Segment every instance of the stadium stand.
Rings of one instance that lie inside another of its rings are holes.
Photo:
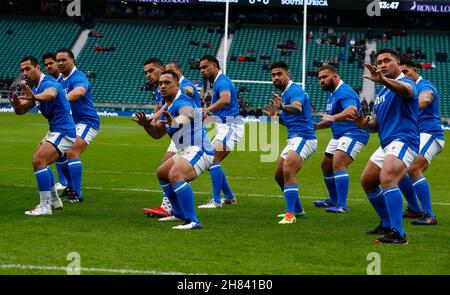
[[[20,59],[27,55],[34,55],[40,60],[43,53],[50,51],[56,51],[61,48],[66,47],[70,48],[76,40],[81,28],[72,21],[56,19],[32,19],[20,17],[10,18],[2,17],[0,20],[0,31],[3,35],[2,42],[0,42],[0,59],[2,63],[0,70],[0,77],[12,77],[15,79],[19,73],[19,64]]]
[[[228,57],[228,69],[227,74],[235,80],[247,80],[270,81],[270,71],[262,69],[264,64],[270,66],[271,61],[284,60],[290,65],[292,78],[297,82],[301,82],[302,46],[302,30],[293,28],[289,29],[245,27],[235,32]],[[346,33],[347,40],[345,47],[340,47],[333,44],[325,44],[328,37],[328,32],[315,29],[312,33],[310,40],[307,44],[306,71],[317,71],[318,67],[313,65],[315,57],[320,61],[324,61],[338,57],[341,50],[345,57],[343,61],[338,61],[338,68],[344,80],[354,88],[360,89],[362,85],[361,77],[364,69],[358,68],[358,62],[349,63],[348,59],[350,52],[350,47],[349,43],[351,39],[359,40],[364,38],[364,32],[334,31],[335,36],[339,39],[342,33]],[[274,88],[271,84],[236,83],[237,88],[247,87],[248,91],[243,94],[243,98],[250,98],[252,107],[264,106],[268,101]],[[325,111],[326,100],[327,94],[321,90],[317,78],[306,75],[307,90],[316,111]],[[290,56],[285,55],[288,51],[280,49],[280,43],[289,39],[295,42],[298,49],[290,50]],[[254,61],[242,61],[242,57],[255,57]],[[261,59],[263,54],[270,56],[270,60]],[[317,39],[321,40],[319,45]]]
[[[171,29],[166,25],[144,22],[99,21],[95,27],[96,31],[102,34],[102,38],[90,37],[77,60],[78,67],[85,72],[94,72],[96,77],[90,79],[93,89],[95,102],[109,103],[146,104],[152,103],[151,99],[152,93],[144,90],[146,81],[143,72],[143,61],[150,57],[158,57],[164,62],[171,60],[179,60],[183,68],[185,76],[194,81],[200,80],[199,70],[190,67],[189,60],[199,58],[205,54],[216,54],[220,42],[221,34],[207,33],[207,27],[197,26],[188,31],[183,28]],[[96,46],[103,48],[114,47],[114,51],[95,51]],[[190,45],[191,41],[198,42],[198,46]],[[203,46],[205,43],[210,47]]]

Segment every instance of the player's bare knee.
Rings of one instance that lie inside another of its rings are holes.
[[[32,160],[32,165],[34,169],[35,170],[42,169],[46,167],[48,163],[42,158],[38,156],[34,156]]]
[[[383,189],[385,189],[398,185],[399,181],[398,177],[392,177],[392,175],[380,175],[380,184]]]
[[[71,149],[67,151],[66,154],[67,159],[72,159],[81,157],[80,156],[80,154],[78,152]]]
[[[166,170],[161,167],[160,166],[157,170],[156,175],[157,173],[157,178],[160,180],[168,181],[168,174]]]
[[[181,169],[175,168],[177,167],[172,167],[168,173],[167,176],[168,180],[171,184],[175,184],[179,182],[184,180],[184,178],[180,170]]]
[[[343,162],[336,160],[337,161],[333,161],[333,172],[336,172],[346,170],[347,168],[345,164]]]
[[[410,169],[409,171],[408,169],[408,174],[412,180],[416,180],[422,177],[423,175],[422,171],[420,170],[422,169]]]
[[[296,170],[292,165],[285,165],[283,168],[283,177],[285,180],[288,179],[295,178]]]

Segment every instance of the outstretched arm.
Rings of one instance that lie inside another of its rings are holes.
[[[357,107],[352,105],[343,110],[342,112],[337,114],[331,115],[326,114],[322,116],[322,119],[325,121],[330,122],[334,122],[345,121],[353,116],[353,114],[357,112]]]
[[[190,124],[194,118],[194,110],[193,108],[189,106],[184,106],[186,107],[182,107],[179,111],[179,115],[176,117],[172,117],[172,115],[168,112],[164,112],[164,115],[166,119],[165,121],[161,121],[162,123],[166,123],[170,125],[170,126],[174,128],[178,128],[181,124],[182,125]]]
[[[147,118],[147,114],[144,112],[139,112],[135,113],[135,117],[132,119],[138,124],[145,128],[144,129],[152,138],[157,139],[161,138],[165,135],[166,131],[163,124],[159,121],[154,122],[149,118]]]
[[[274,106],[272,102],[268,105],[267,105],[263,108],[263,112],[267,115],[271,117],[276,121],[278,121],[280,124],[285,125],[282,119],[282,117],[280,117]]]
[[[276,93],[272,92],[273,100],[271,100],[271,102],[274,106],[275,107],[282,111],[289,113],[297,114],[302,112],[302,105],[299,101],[295,101],[291,104],[287,105],[283,105],[280,98]]]
[[[8,97],[9,100],[17,115],[21,115],[25,114],[28,110],[32,109],[35,105],[34,101],[27,100],[23,100],[19,99],[19,97],[15,91],[12,95],[12,97]]]
[[[330,124],[331,122],[327,120],[324,119],[324,116],[326,116],[325,114],[323,117],[324,120],[318,123],[314,123],[314,128],[315,130],[320,129],[324,129],[329,128],[331,124]]]
[[[80,86],[74,89],[67,94],[67,99],[70,101],[74,101],[78,100],[85,95],[87,91],[86,90],[84,87]]]
[[[365,64],[371,75],[363,75],[363,78],[368,79],[374,82],[378,82],[385,86],[392,91],[401,95],[405,99],[411,99],[414,95],[414,91],[412,85],[395,79],[387,78],[382,75],[381,71],[374,66],[369,64]]]
[[[362,112],[355,112],[346,120],[354,122],[357,126],[366,130],[371,133],[378,132],[378,127],[377,118],[374,114],[373,119],[369,120],[363,116]]]
[[[203,113],[206,115],[210,115],[213,112],[217,110],[219,110],[226,107],[230,105],[231,99],[231,92],[229,91],[224,91],[220,93],[220,98],[213,104],[208,107],[203,109]]]

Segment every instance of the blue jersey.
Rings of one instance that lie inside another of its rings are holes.
[[[65,93],[61,86],[53,77],[42,74],[40,83],[37,88],[33,88],[32,90],[34,94],[40,94],[49,88],[53,88],[56,90],[57,94],[56,98],[47,102],[35,101],[36,106],[44,117],[48,120],[50,128],[50,132],[57,132],[72,138],[76,138],[75,124],[70,113],[71,111],[70,106]]]
[[[214,111],[213,114],[221,119],[222,123],[226,123],[226,117],[234,117],[239,116],[239,109],[237,92],[235,87],[229,77],[220,72],[219,73],[214,82],[213,90],[213,94],[211,104],[216,103],[220,98],[220,94],[227,91],[230,92],[230,103],[227,107]]]
[[[88,125],[93,128],[97,130],[99,129],[100,120],[95,108],[92,95],[91,86],[87,78],[84,73],[75,68],[74,69],[71,74],[65,79],[61,74],[58,81],[66,92],[66,94],[70,93],[74,89],[78,87],[82,87],[86,90],[86,94],[77,100],[75,101],[70,101],[70,105],[72,112],[72,114],[75,124],[83,123]]]
[[[417,118],[419,110],[418,105],[418,99],[417,90],[414,82],[410,79],[401,74],[397,80],[410,84],[413,88],[414,94],[413,98],[409,99],[405,99],[401,96],[386,87],[382,88],[375,99],[374,106],[374,110],[377,117],[379,138],[380,138],[381,147],[384,148],[393,141],[396,140],[406,143],[413,151],[418,152],[419,148],[419,136],[417,122]]]
[[[159,91],[159,88],[156,88],[154,92],[154,100],[156,105],[160,108],[165,104],[165,102],[161,95]]]
[[[166,107],[168,112],[170,113],[172,117],[176,117],[180,115],[180,110],[184,107],[193,107],[195,114],[188,129],[180,125],[178,128],[174,128],[167,124],[164,126],[168,134],[172,139],[176,146],[177,150],[191,146],[196,146],[209,155],[214,155],[214,149],[211,142],[207,136],[205,128],[202,121],[202,116],[198,108],[195,107],[193,100],[180,91],[170,106]],[[159,119],[161,120],[165,120],[164,112]]]
[[[444,136],[443,131],[441,126],[441,122],[439,114],[439,95],[437,90],[435,86],[431,82],[420,77],[416,83],[418,94],[424,91],[432,91],[434,95],[432,102],[428,106],[423,109],[419,110],[418,120],[419,132],[422,133],[426,133],[430,134],[439,139],[444,140]]]
[[[200,95],[197,89],[194,84],[183,76],[181,79],[180,84],[180,89],[184,94],[184,88],[187,87],[192,87],[194,91],[194,93],[193,97],[190,97],[194,102],[196,108],[201,108],[201,104]]]
[[[348,106],[355,106],[359,111],[361,108],[361,106],[358,95],[356,93],[349,85],[340,81],[339,85],[335,91],[329,95],[326,108],[327,114],[332,115],[338,114],[345,110]],[[369,133],[365,130],[358,127],[355,123],[347,121],[341,121],[339,122],[331,122],[330,126],[333,134],[333,139],[338,139],[343,136],[347,136],[355,139],[363,144],[367,144],[369,137]]]
[[[283,105],[287,105],[291,104],[295,101],[301,102],[302,106],[302,112],[297,114],[290,113],[282,111],[281,114],[281,118],[288,131],[288,139],[296,137],[301,137],[308,140],[312,139],[316,139],[314,129],[314,125],[311,113],[311,107],[308,95],[300,86],[290,81],[285,91],[282,93],[281,98]]]

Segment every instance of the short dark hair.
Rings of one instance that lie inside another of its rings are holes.
[[[377,58],[380,54],[388,53],[395,57],[398,60],[400,60],[400,55],[396,50],[388,48],[383,48],[379,50],[378,51],[376,55]]]
[[[402,57],[400,60],[400,64],[402,65],[411,66],[409,67],[414,67],[416,68],[417,66],[411,59]]]
[[[173,64],[177,70],[182,71],[182,69],[181,64],[177,61],[170,61],[165,65],[172,64]]]
[[[57,53],[68,53],[71,58],[71,59],[75,60],[74,54],[71,50],[66,48],[63,48],[59,50],[58,49]]]
[[[156,58],[148,58],[146,61],[145,59],[144,66],[149,64],[153,64],[152,63],[158,66],[159,67],[164,67],[163,63],[160,59]]]
[[[320,72],[324,70],[327,70],[333,73],[333,74],[337,74],[338,75],[337,69],[333,66],[328,64],[327,65],[323,65],[319,68],[318,72]]]
[[[44,63],[45,59],[50,59],[48,58],[55,60],[56,62],[56,53],[52,52],[47,52],[42,55],[42,60]]]
[[[23,57],[20,62],[21,63],[25,62],[26,61],[30,61],[33,66],[38,66],[38,61],[36,57],[29,55],[24,57]]]
[[[200,62],[204,60],[208,60],[207,61],[215,63],[218,69],[220,70],[220,67],[218,59],[215,56],[211,55],[205,55],[200,58]]]
[[[286,70],[287,72],[289,69],[289,68],[287,64],[283,61],[277,61],[273,63],[272,63],[270,67],[270,71],[271,70],[275,68],[281,68]]]
[[[178,82],[179,81],[179,77],[178,77],[177,73],[173,72],[175,71],[169,70],[164,70],[161,74],[161,76],[165,74],[167,74],[171,75],[174,79],[174,80]]]

